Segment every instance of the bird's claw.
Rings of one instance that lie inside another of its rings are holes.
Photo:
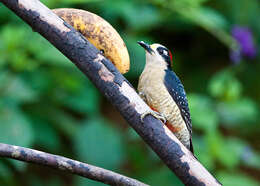
[[[164,124],[165,122],[166,124],[166,119],[165,115],[155,111],[148,111],[144,112],[141,116],[141,119],[142,123],[145,116],[150,114],[151,115],[158,119],[162,120]]]

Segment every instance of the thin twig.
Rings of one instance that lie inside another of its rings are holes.
[[[75,174],[94,180],[108,184],[112,185],[143,186],[147,186],[147,185],[136,180],[119,174],[108,170],[91,165],[74,160],[70,159],[60,156],[54,155],[40,151],[34,150],[27,148],[0,143],[0,157],[12,158],[18,160],[37,164],[46,166]]]
[[[140,119],[141,115],[151,109],[141,99],[131,85],[118,71],[110,61],[101,55],[97,49],[84,38],[81,34],[77,32],[69,25],[57,16],[43,4],[37,0],[0,0],[10,9],[31,26],[34,31],[38,32],[49,41],[75,64],[96,86],[105,97],[111,102],[134,129],[143,139],[157,154],[161,159],[180,179],[186,185],[207,185],[214,186],[220,184],[179,141],[162,122],[149,115],[145,117],[143,123]]]

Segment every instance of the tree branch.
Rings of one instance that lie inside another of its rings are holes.
[[[118,71],[110,61],[101,55],[97,49],[84,38],[81,34],[77,32],[69,25],[61,19],[45,6],[37,0],[0,0],[9,8],[30,25],[34,31],[38,32],[49,41],[75,64],[96,86],[102,93],[117,109],[134,129],[143,139],[157,154],[161,159],[181,180],[186,185],[221,185],[197,160],[179,141],[162,122],[149,115],[144,118],[144,123],[140,118],[141,114],[151,109],[141,99],[131,85]]]
[[[108,170],[77,161],[60,156],[54,155],[47,153],[39,151],[21,147],[10,145],[0,143],[0,156],[14,159],[32,163],[43,165],[60,170],[68,172],[75,174],[94,180],[108,184],[112,185],[143,186],[147,186],[147,185],[136,180],[116,173]]]

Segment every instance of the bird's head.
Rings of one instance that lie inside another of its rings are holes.
[[[146,63],[148,63],[152,64],[161,65],[165,66],[165,68],[170,68],[171,70],[172,64],[172,55],[170,51],[164,46],[160,44],[154,44],[150,45],[142,41],[139,41],[138,44],[144,48],[146,52]]]

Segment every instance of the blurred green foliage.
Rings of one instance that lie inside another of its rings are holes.
[[[115,27],[124,39],[128,47],[131,59],[131,71],[125,75],[135,87],[144,65],[145,58],[143,49],[136,44],[139,39],[150,43],[157,42],[163,44],[174,51],[173,69],[179,76],[185,86],[189,102],[193,124],[193,140],[196,157],[226,186],[240,185],[254,186],[260,184],[260,141],[259,112],[260,102],[259,55],[249,59],[245,57],[235,65],[229,57],[229,50],[237,50],[240,46],[231,35],[230,31],[234,25],[248,27],[252,33],[256,49],[259,54],[260,38],[260,5],[258,0],[146,0],[142,1],[134,0],[43,0],[42,2],[50,8],[67,7],[81,8],[95,13],[103,17]],[[100,94],[89,80],[58,51],[38,34],[0,3],[0,142],[33,148],[68,157],[119,172],[152,185],[182,185],[178,179],[157,157],[142,141],[138,135],[129,127],[119,114]],[[39,186],[44,185],[56,186],[63,185],[104,185],[93,181],[52,170],[40,166],[22,163],[12,160],[0,159],[0,185],[14,186],[19,185]]]

